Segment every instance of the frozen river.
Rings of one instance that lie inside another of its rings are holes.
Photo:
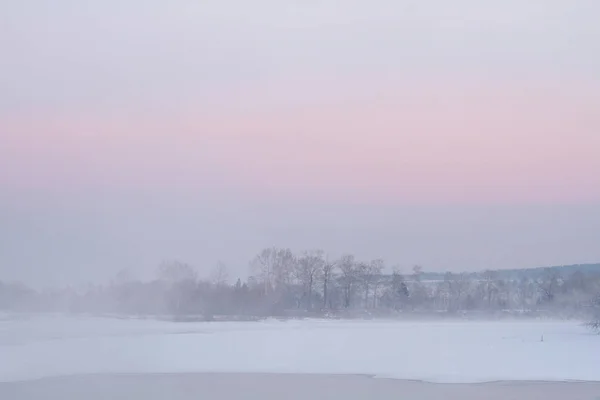
[[[589,333],[578,322],[534,321],[463,322],[341,321],[326,320],[192,323],[176,323],[146,320],[123,320],[95,318],[38,317],[25,319],[7,319],[0,321],[0,383],[82,374],[228,373],[297,374],[346,374],[445,383],[469,383],[499,381],[600,381],[600,337]],[[36,382],[51,385],[56,380]],[[380,378],[369,381],[389,381]]]

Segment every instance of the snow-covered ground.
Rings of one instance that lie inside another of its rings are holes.
[[[416,379],[439,382],[474,382],[504,380],[577,380],[600,381],[600,337],[591,334],[577,322],[535,321],[462,322],[342,321],[325,320],[197,323],[175,323],[147,320],[129,320],[63,317],[38,317],[27,319],[0,320],[0,381],[24,380],[63,375],[102,373],[224,372],[363,374],[404,379]]]
[[[195,373],[191,374],[128,374],[78,375],[29,381],[0,383],[0,399],[21,400],[66,400],[70,399],[101,400],[263,400],[353,400],[386,399],[451,400],[506,400],[510,399],[577,400],[599,400],[600,382],[502,382],[455,384],[443,384],[392,379],[373,379],[369,377],[356,375],[276,374]]]

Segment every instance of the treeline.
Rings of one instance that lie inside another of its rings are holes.
[[[181,262],[165,262],[158,268],[156,278],[150,281],[143,281],[132,278],[125,270],[121,272],[107,285],[90,285],[82,289],[65,288],[54,290],[36,291],[19,284],[0,284],[0,310],[19,312],[72,312],[136,316],[163,316],[182,319],[224,319],[257,318],[269,316],[389,316],[479,314],[539,315],[569,317],[587,317],[599,308],[600,271],[577,271],[562,275],[558,269],[547,269],[533,278],[525,276],[518,279],[503,279],[500,272],[486,271],[478,274],[448,273],[436,280],[427,279],[422,267],[416,266],[404,274],[397,268],[387,269],[383,260],[360,261],[350,254],[330,260],[322,250],[308,251],[297,254],[288,249],[270,248],[263,250],[251,261],[249,279],[230,281],[227,269],[223,264],[218,264],[208,278],[199,278],[193,267]]]
[[[538,279],[550,273],[555,273],[561,276],[569,276],[576,272],[581,272],[587,275],[589,274],[593,275],[600,272],[600,263],[594,264],[577,264],[558,266],[512,269],[504,269],[495,271],[496,278],[505,280]],[[435,272],[425,271],[422,276],[427,280],[443,280],[445,276],[445,272]],[[480,279],[486,271],[467,272],[469,279]]]

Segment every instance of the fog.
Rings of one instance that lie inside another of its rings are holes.
[[[591,0],[482,2],[474,0],[286,1],[40,1],[34,2],[3,1],[0,5],[0,358],[0,398],[22,399],[49,398],[269,398],[265,388],[285,398],[398,398],[399,393],[419,398],[588,398],[598,391],[597,345],[600,328],[600,113],[600,3]]]
[[[190,264],[203,276],[207,276],[219,260],[226,264],[233,278],[246,278],[250,261],[263,247],[291,247],[295,251],[323,249],[332,260],[348,252],[363,260],[382,258],[389,265],[400,266],[404,273],[409,273],[413,265],[419,264],[429,271],[469,272],[490,269],[522,268],[595,262],[600,260],[600,251],[595,244],[600,232],[600,207],[594,205],[568,206],[399,206],[280,204],[236,204],[232,202],[213,204],[173,202],[169,200],[123,201],[119,204],[79,198],[62,204],[12,204],[5,206],[0,231],[0,272],[3,280],[22,280],[36,287],[106,281],[120,270],[126,268],[140,278],[152,278],[160,262],[176,259]]]
[[[34,6],[10,1],[1,4],[0,33],[4,61],[0,81],[0,189],[0,279],[21,280],[36,286],[105,281],[125,267],[146,279],[163,260],[181,259],[206,274],[220,259],[235,276],[245,277],[249,260],[263,247],[321,248],[333,257],[350,252],[362,259],[380,258],[408,269],[416,263],[436,271],[460,271],[557,265],[598,261],[600,252],[594,241],[600,232],[600,213],[596,156],[599,100],[594,91],[600,59],[593,49],[600,33],[593,17],[599,11],[596,3],[587,1],[506,2],[485,6],[473,1],[382,2],[366,5],[359,2],[279,2],[196,4],[191,2],[55,3],[41,1]],[[233,124],[212,121],[212,114]],[[372,103],[384,110],[373,115]]]
[[[0,100],[0,280],[21,280],[35,287],[104,282],[125,267],[141,278],[150,278],[161,261],[176,259],[192,264],[204,276],[221,260],[235,277],[246,277],[249,260],[264,247],[325,250],[332,259],[349,252],[361,259],[380,258],[407,271],[417,263],[432,271],[469,271],[597,262],[600,256],[595,240],[600,233],[598,162],[598,52],[592,51],[600,33],[593,17],[599,10],[595,1],[504,2],[485,6],[473,1],[379,2],[367,5],[360,2],[278,2],[198,4],[192,2],[62,3],[40,2],[35,5],[5,1],[0,7],[0,43],[3,49]]]

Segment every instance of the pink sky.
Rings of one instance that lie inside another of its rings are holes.
[[[600,200],[600,112],[600,98],[597,86],[566,82],[480,81],[388,83],[374,77],[369,81],[304,82],[300,85],[284,81],[266,91],[258,87],[234,93],[230,105],[186,105],[177,111],[144,113],[122,110],[110,113],[91,110],[57,113],[50,116],[43,113],[3,117],[1,124],[9,139],[3,144],[0,183],[7,190],[22,188],[37,190],[46,187],[101,187],[109,191],[121,187],[149,187],[159,192],[174,187],[193,190],[216,190],[219,186],[240,191],[254,198],[289,197],[310,201],[320,199],[393,203],[516,202],[593,201]]]
[[[236,0],[225,2],[132,0],[125,2],[41,2],[35,8],[26,2],[0,2],[0,48],[2,52],[0,95],[0,279],[72,281],[106,277],[124,266],[152,270],[161,260],[174,258],[209,268],[220,259],[243,275],[248,261],[263,247],[286,246],[299,250],[323,247],[333,258],[350,251],[360,259],[384,258],[389,264],[421,265],[430,270],[471,270],[591,262],[600,261],[600,50],[600,2],[585,0],[558,1],[396,0],[356,1]]]

